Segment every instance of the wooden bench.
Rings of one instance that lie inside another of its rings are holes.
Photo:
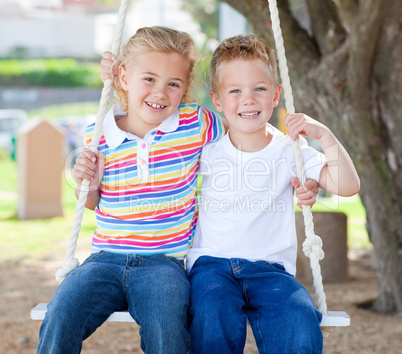
[[[328,311],[328,314],[323,316],[321,324],[322,327],[341,327],[350,325],[350,318],[346,312],[338,311]],[[128,311],[117,311],[110,315],[107,321],[112,322],[135,322],[131,316]],[[43,320],[45,316],[47,309],[47,303],[40,303],[31,310],[31,320]]]

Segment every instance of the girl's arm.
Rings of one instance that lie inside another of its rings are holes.
[[[352,161],[349,155],[341,144],[330,130],[326,126],[303,114],[289,114],[285,120],[285,124],[292,139],[296,139],[299,134],[312,138],[317,139],[321,145],[327,160],[327,164],[322,168],[319,181],[319,186],[323,189],[331,193],[341,196],[351,196],[359,192],[360,188],[360,181]]]
[[[85,207],[89,209],[94,210],[98,206],[100,199],[100,193],[99,189],[101,180],[103,176],[104,168],[104,158],[102,153],[97,150],[94,154],[88,149],[84,148],[82,152],[82,156],[78,158],[75,165],[74,164],[73,175],[77,183],[77,186],[75,190],[75,194],[78,200],[79,197],[81,186],[83,179],[90,180],[89,191]]]

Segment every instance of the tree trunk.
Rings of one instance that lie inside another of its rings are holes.
[[[308,32],[295,20],[286,0],[278,0],[278,5],[296,109],[313,117],[327,125],[344,145],[353,159],[361,180],[361,198],[366,209],[369,235],[374,247],[378,273],[379,295],[375,308],[382,312],[402,312],[402,138],[402,120],[400,116],[402,109],[402,42],[401,38],[402,22],[402,7],[399,0],[307,0],[308,10],[312,25]],[[272,35],[270,27],[268,4],[266,0],[226,0],[227,3],[245,15],[253,27],[255,32],[263,37],[272,46]]]

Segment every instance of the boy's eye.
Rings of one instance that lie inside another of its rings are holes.
[[[264,91],[267,89],[263,87],[258,87],[260,88],[256,88],[256,91]]]
[[[231,89],[230,93],[240,93],[240,90],[236,89],[232,90]]]

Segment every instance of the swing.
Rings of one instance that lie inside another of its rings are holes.
[[[327,311],[326,298],[323,287],[319,261],[325,257],[322,248],[322,241],[320,237],[314,234],[313,218],[310,206],[303,206],[303,214],[305,226],[306,239],[303,244],[303,252],[309,258],[313,276],[313,282],[318,304],[318,309],[323,315],[321,323],[321,327],[337,327],[350,325],[350,318],[345,311]],[[292,92],[285,53],[276,0],[268,0],[269,7],[280,72],[285,99],[285,105],[288,113],[295,113]],[[84,180],[81,189],[74,217],[72,229],[66,253],[65,264],[56,273],[56,281],[62,281],[67,274],[78,266],[79,262],[74,256],[88,193],[90,181]],[[112,80],[106,80],[102,92],[92,140],[90,148],[93,152],[97,149],[101,137],[103,122],[106,114],[108,103],[112,89]],[[112,46],[112,52],[116,57],[120,50],[123,31],[129,0],[122,0],[119,11],[118,19]],[[292,142],[298,177],[302,185],[306,181],[302,157],[298,139]],[[128,311],[117,311],[110,315],[107,321],[114,322],[135,322]],[[40,303],[31,310],[31,320],[43,320],[47,309],[47,303]]]

